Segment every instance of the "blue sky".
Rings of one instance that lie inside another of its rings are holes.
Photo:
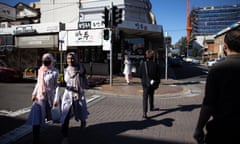
[[[157,24],[163,26],[164,34],[164,36],[166,31],[168,35],[172,37],[172,44],[175,44],[181,37],[186,36],[186,0],[150,0],[152,4],[152,11],[155,15],[156,16]],[[195,7],[214,6],[229,5],[236,4],[240,4],[240,0],[190,0],[190,8]]]
[[[164,34],[165,36],[165,32],[167,32],[169,37],[170,35],[172,38],[172,44],[175,44],[181,37],[186,36],[186,0],[150,0],[152,4],[152,11],[155,15],[156,16],[157,24],[163,26]],[[229,5],[236,4],[240,4],[240,0],[190,0],[190,8],[194,7],[213,6]],[[38,0],[0,0],[0,2],[2,2],[10,5],[11,6],[15,6],[18,2],[22,2],[26,4],[29,4],[29,2],[40,1]]]

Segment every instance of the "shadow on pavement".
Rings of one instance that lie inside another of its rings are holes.
[[[178,111],[191,111],[197,108],[200,108],[201,106],[201,104],[194,104],[190,105],[178,105],[180,106],[175,108],[169,109],[159,109],[162,111],[166,111],[152,116],[149,118],[153,118],[157,117],[170,113]]]
[[[81,143],[86,144],[156,144],[154,143],[163,144],[184,144],[181,142],[166,140],[156,139],[144,137],[145,136],[141,135],[138,137],[129,135],[127,131],[134,130],[138,130],[140,131],[152,126],[159,125],[163,125],[167,127],[172,127],[174,119],[170,118],[164,118],[166,119],[158,120],[160,121],[150,119],[139,121],[124,121],[104,123],[100,123],[95,125],[92,125],[88,126],[85,130],[81,130],[78,126],[69,128],[69,144],[77,144]],[[60,144],[62,138],[60,133],[61,129],[60,125],[53,125],[48,127],[41,133],[40,138],[41,143],[48,144]],[[18,140],[19,141],[14,144],[30,144],[32,140],[32,136],[30,133],[29,135],[22,139]]]
[[[70,135],[69,139],[71,144],[85,143],[90,144],[152,144],[156,143],[163,144],[181,144],[181,142],[177,142],[164,140],[145,138],[144,137],[144,136],[140,137],[132,136],[126,133],[122,134],[121,133],[132,130],[142,130],[152,126],[159,125],[163,125],[167,127],[171,127],[173,124],[174,119],[170,118],[164,118],[166,119],[158,120],[160,121],[150,119],[139,121],[122,121],[116,122],[102,123],[88,126],[82,133],[79,128],[80,127],[74,127],[70,129]]]
[[[1,136],[6,133],[10,131],[15,129],[16,127],[20,126],[25,123],[25,120],[24,120],[20,118],[14,117],[4,116],[0,116],[0,128],[1,126],[0,132],[0,136]]]

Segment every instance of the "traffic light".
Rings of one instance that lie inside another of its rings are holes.
[[[112,9],[113,20],[112,21],[113,26],[117,26],[118,24],[122,23],[122,14],[123,10],[118,8],[117,6],[113,6]]]
[[[104,15],[102,17],[104,21],[105,27],[105,28],[109,27],[109,11],[106,6],[104,9]]]
[[[109,29],[104,29],[103,39],[105,40],[109,40],[110,38],[110,33]]]

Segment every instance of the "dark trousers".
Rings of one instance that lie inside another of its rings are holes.
[[[39,144],[40,142],[39,143],[40,139],[40,125],[33,125],[32,128],[33,140],[33,144]]]
[[[65,119],[63,125],[62,123],[61,132],[63,137],[68,137],[68,136],[69,122],[71,117],[72,109],[72,107],[71,107]]]
[[[227,125],[225,124],[221,124],[222,122],[217,122],[211,121],[207,123],[206,128],[207,134],[206,132],[205,139],[205,143],[208,144],[225,144],[240,143],[239,133],[237,131],[240,129],[237,123],[240,121],[232,122],[233,123],[225,121],[224,123],[227,123]],[[218,124],[216,123],[220,123]]]
[[[148,99],[149,101],[150,109],[153,109],[154,107],[154,89],[149,87],[144,87],[143,90],[143,113],[146,113],[148,108]]]
[[[73,109],[74,105],[72,106],[71,107],[65,119],[63,125],[62,123],[61,132],[63,137],[68,137],[69,122],[71,118],[71,116],[74,110]],[[79,128],[85,128],[86,125],[86,121],[85,120],[81,120],[81,127]]]

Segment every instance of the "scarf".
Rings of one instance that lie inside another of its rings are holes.
[[[45,98],[46,92],[46,85],[44,81],[44,73],[53,67],[54,60],[53,56],[49,53],[47,53],[43,55],[42,59],[49,58],[50,58],[51,62],[52,63],[48,66],[46,66],[42,65],[39,69],[37,82],[38,84],[37,99],[42,100]]]
[[[37,95],[37,99],[41,100],[45,98],[46,89],[46,85],[44,81],[44,74],[49,68],[45,66],[42,65],[39,70],[38,77],[37,82],[38,80],[38,88]]]
[[[79,70],[77,66],[68,66],[66,69],[67,72],[70,77],[69,82],[70,80],[71,85],[69,86],[75,90],[70,92],[72,93],[71,94],[74,99],[79,99],[80,97],[78,96],[82,93],[82,89],[80,79]]]

